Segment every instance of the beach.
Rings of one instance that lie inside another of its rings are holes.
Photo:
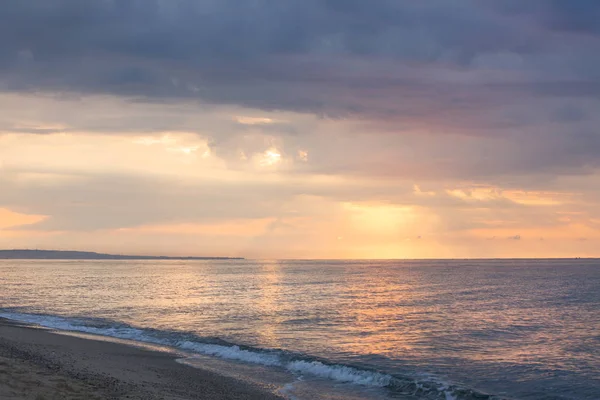
[[[94,340],[58,334],[51,331],[20,324],[0,318],[0,398],[4,400],[15,399],[49,400],[68,399],[183,399],[266,399],[281,399],[274,394],[241,381],[177,363],[174,355],[111,342]]]

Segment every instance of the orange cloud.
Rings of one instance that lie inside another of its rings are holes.
[[[37,215],[32,215],[17,213],[5,208],[0,208],[0,230],[4,230],[9,228],[26,225],[31,225],[42,221],[48,218],[47,216]]]
[[[261,235],[267,231],[269,225],[275,221],[275,218],[262,218],[264,219],[242,220],[235,220],[223,222],[206,224],[188,223],[153,225],[147,225],[131,228],[123,228],[118,230],[118,232],[127,233],[154,234],[169,234],[192,235],[232,236],[241,236],[243,237]]]
[[[518,236],[524,239],[537,239],[541,238],[550,239],[570,239],[575,240],[581,238],[600,238],[600,229],[596,229],[581,223],[572,223],[572,224],[541,228],[535,227],[492,228],[474,229],[469,231],[471,235],[480,238],[491,238],[489,237],[506,238]]]
[[[538,191],[520,191],[513,190],[509,191],[502,191],[502,196],[516,203],[526,205],[538,205],[542,206],[547,205],[559,205],[571,201],[575,194],[567,193]]]
[[[572,201],[576,194],[563,192],[535,191],[513,190],[505,190],[501,188],[489,186],[491,187],[476,187],[445,190],[448,195],[468,202],[500,200],[507,200],[518,204],[536,206],[548,206],[565,204]]]

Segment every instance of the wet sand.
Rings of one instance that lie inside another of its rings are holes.
[[[39,329],[0,319],[0,399],[62,400],[89,399],[163,399],[167,400],[200,399],[222,400],[245,399],[282,400],[266,389],[255,387],[243,381],[177,363],[173,355],[110,342],[93,340],[57,334],[49,330]]]

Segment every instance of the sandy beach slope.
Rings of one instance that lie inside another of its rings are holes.
[[[172,355],[110,342],[91,340],[56,334],[46,330],[29,327],[0,319],[0,399],[60,400],[65,399],[164,399],[168,400],[197,399],[223,400],[228,399],[259,399],[270,400],[281,399],[268,391],[228,377],[223,377],[212,372],[186,366],[175,362]]]

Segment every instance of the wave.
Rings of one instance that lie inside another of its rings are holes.
[[[297,375],[315,377],[341,383],[372,387],[386,388],[398,394],[406,394],[425,399],[464,400],[508,400],[503,398],[448,383],[431,376],[419,378],[400,376],[360,367],[331,363],[325,360],[281,350],[265,349],[235,344],[216,338],[208,338],[189,333],[133,327],[129,325],[101,319],[71,318],[49,315],[0,311],[0,317],[12,320],[64,331],[79,332],[169,347],[192,355],[198,354],[271,367],[283,368]]]

